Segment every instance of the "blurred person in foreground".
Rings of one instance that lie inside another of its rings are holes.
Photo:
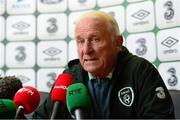
[[[13,76],[6,76],[4,77],[0,77],[0,99],[8,99],[13,100],[14,96],[19,89],[22,88],[22,82],[17,77]]]
[[[74,78],[74,82],[81,82],[87,87],[91,101],[92,105],[89,109],[89,118],[100,118],[104,119],[121,118],[174,118],[174,107],[169,93],[159,73],[155,67],[149,62],[145,59],[131,54],[123,45],[123,37],[120,32],[118,25],[116,21],[113,17],[106,13],[98,11],[93,11],[84,14],[80,17],[76,23],[75,31],[75,35],[78,55],[79,59],[76,59],[69,62],[67,67],[63,73],[71,73]],[[50,118],[51,113],[53,104],[50,99],[51,93],[49,96],[34,113],[33,118]],[[60,113],[58,118],[72,118],[66,107],[65,106],[62,113]]]
[[[6,76],[4,77],[0,77],[0,119],[14,119],[16,112],[16,107],[14,101],[13,103],[13,99],[17,91],[21,88],[22,88],[22,83],[17,77],[13,76]]]

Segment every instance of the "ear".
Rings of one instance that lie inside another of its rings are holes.
[[[118,35],[116,38],[116,45],[118,48],[122,46],[123,42],[123,36],[122,35]]]

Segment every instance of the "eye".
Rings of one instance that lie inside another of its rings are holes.
[[[78,44],[83,44],[85,40],[80,38],[78,38],[77,41]]]
[[[99,42],[101,40],[97,37],[93,37],[92,40],[94,42]]]

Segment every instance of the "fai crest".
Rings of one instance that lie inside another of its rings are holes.
[[[130,87],[126,87],[122,88],[120,91],[119,89],[118,96],[118,97],[121,103],[126,106],[131,106],[134,100],[134,93],[132,88]]]

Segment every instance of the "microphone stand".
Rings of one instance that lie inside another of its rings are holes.
[[[83,109],[79,108],[80,109],[77,109],[74,111],[75,117],[76,120],[81,120],[86,118],[86,116]]]
[[[16,112],[15,119],[26,119],[24,115],[24,107],[21,105],[20,105],[17,110]]]
[[[50,119],[51,120],[57,119],[58,118],[60,114],[62,114],[63,107],[63,103],[59,101],[56,101],[54,104],[54,105]]]

